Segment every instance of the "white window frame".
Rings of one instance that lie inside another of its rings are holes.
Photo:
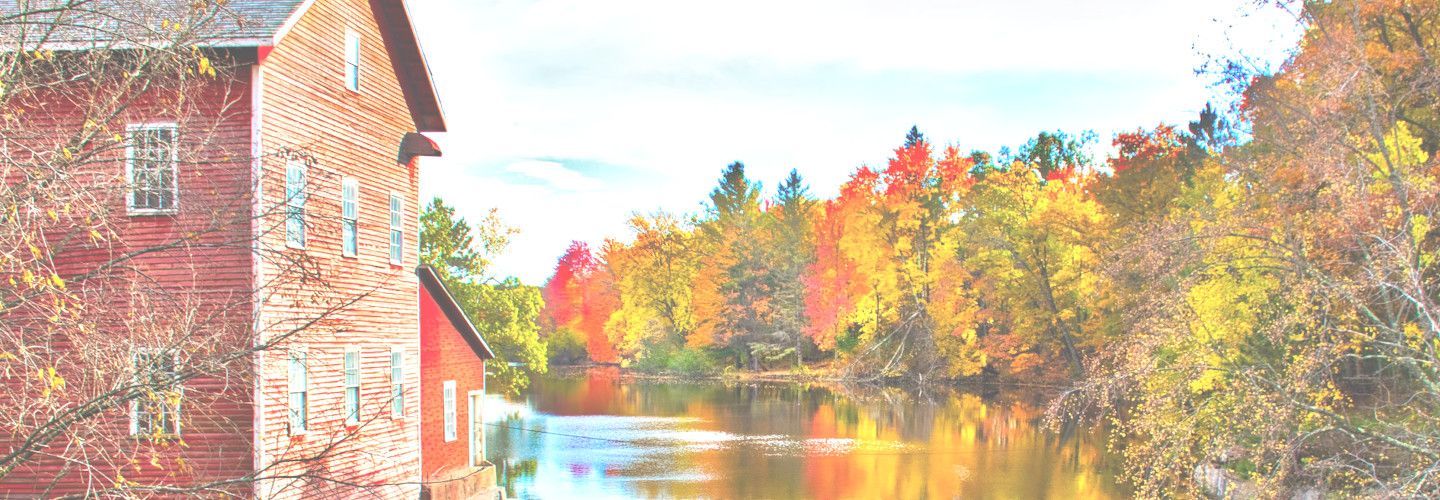
[[[484,390],[473,390],[467,392],[468,413],[467,418],[469,431],[468,450],[468,461],[470,467],[480,467],[484,461],[485,447],[482,413]],[[478,462],[476,457],[482,457]]]
[[[308,238],[306,224],[307,211],[306,206],[309,183],[308,166],[305,161],[298,159],[292,159],[286,162],[285,181],[285,207],[284,214],[285,236],[286,246],[290,248],[305,249],[308,243]],[[296,192],[292,195],[292,170],[299,172],[300,184]],[[298,230],[298,241],[292,237],[292,229]],[[291,225],[297,215],[298,213],[298,223],[293,229]]]
[[[399,347],[393,347],[390,353],[390,374],[391,382],[390,393],[391,419],[399,419],[404,417],[405,409],[405,383],[404,350]]]
[[[350,91],[358,93],[361,74],[361,39],[359,33],[352,29],[348,29],[345,36],[344,55],[344,85]]]
[[[177,213],[179,208],[179,183],[178,158],[179,128],[177,122],[153,122],[149,123],[135,123],[126,125],[125,146],[125,171],[127,186],[125,194],[126,200],[127,214],[136,216],[151,215],[167,215]],[[171,206],[166,208],[135,207],[135,157],[136,153],[135,142],[136,133],[151,130],[170,130],[172,134],[172,141],[170,145]]]
[[[443,407],[442,412],[444,439],[445,442],[452,442],[458,439],[458,407],[457,400],[458,396],[457,391],[456,381],[452,380],[447,380],[442,382],[442,395]]]
[[[399,193],[391,191],[390,196],[389,208],[390,218],[389,242],[390,254],[390,263],[394,265],[403,265],[404,257],[404,221],[403,198]]]
[[[130,412],[129,433],[133,436],[144,438],[157,436],[164,437],[179,437],[181,433],[181,410],[184,398],[184,385],[177,382],[175,389],[181,394],[172,411],[172,429],[168,432],[140,434],[140,409],[141,401],[133,398],[130,403]],[[130,367],[133,372],[132,376],[139,376],[137,364],[141,355],[147,354],[151,355],[164,354],[165,350],[157,348],[136,348],[131,351],[130,362]],[[170,353],[172,373],[178,370],[179,362],[178,353]]]
[[[361,370],[362,360],[359,347],[350,347],[345,350],[342,359],[342,382],[343,390],[342,395],[343,401],[344,421],[346,425],[358,425],[360,421],[361,405]]]
[[[357,178],[345,177],[341,183],[341,231],[342,257],[358,257],[358,225],[360,205],[359,183]]]
[[[287,376],[287,397],[286,406],[287,424],[291,435],[298,435],[305,434],[310,428],[309,408],[310,404],[308,366],[309,361],[308,350],[303,348],[290,350],[286,358]],[[298,427],[296,423],[296,410],[292,396],[297,393],[301,395],[302,401],[299,410],[300,421]],[[299,362],[301,379],[298,392],[294,369],[296,361]]]

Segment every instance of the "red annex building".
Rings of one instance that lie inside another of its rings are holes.
[[[434,499],[457,499],[493,497],[494,470],[485,459],[484,424],[482,410],[485,391],[485,361],[495,357],[485,340],[446,288],[433,268],[422,266],[416,270],[422,286],[420,291],[421,385],[421,472]]]

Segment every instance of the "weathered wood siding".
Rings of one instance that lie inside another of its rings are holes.
[[[420,477],[420,381],[416,267],[419,205],[417,165],[397,165],[397,149],[403,134],[415,128],[368,0],[317,0],[261,63],[262,210],[268,212],[261,227],[265,248],[281,250],[285,258],[260,263],[259,278],[273,292],[262,305],[260,324],[267,335],[280,335],[302,322],[319,320],[307,333],[287,339],[284,348],[261,354],[257,424],[258,467],[267,471],[286,460],[323,457],[305,466],[308,473],[325,479],[267,482],[256,489],[260,495],[286,497],[356,493],[350,484],[368,488],[364,493],[392,497],[414,497]],[[307,247],[286,250],[283,211],[287,156],[308,158]],[[309,363],[309,431],[295,434],[288,429],[287,348],[305,349]],[[342,257],[340,188],[347,175],[359,181],[359,256]],[[360,350],[361,424],[352,429],[344,425],[342,362],[347,347]],[[389,196],[393,191],[403,198],[404,258],[399,265],[389,262]],[[405,411],[402,418],[390,418],[390,353],[393,348],[404,352]],[[361,36],[361,78],[359,92],[348,91],[343,81],[346,30],[353,30]],[[276,281],[284,267],[299,261],[323,274],[325,283]],[[285,475],[295,470],[282,466],[274,472]]]

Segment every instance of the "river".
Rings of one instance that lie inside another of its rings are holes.
[[[536,377],[523,396],[508,399],[492,396],[486,406],[488,458],[496,464],[499,480],[513,498],[629,498],[638,497],[727,498],[1118,498],[1128,496],[1114,478],[1120,459],[1106,450],[1103,430],[1070,426],[1051,432],[1042,421],[1046,392],[1026,389],[932,389],[921,392],[896,389],[834,387],[798,383],[653,380],[623,376],[614,368]]]

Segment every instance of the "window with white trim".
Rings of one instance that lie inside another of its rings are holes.
[[[342,255],[348,257],[355,257],[358,253],[358,211],[359,187],[357,179],[348,177],[343,179],[341,188],[342,198]]]
[[[392,193],[390,197],[390,260],[392,264],[400,265],[403,264],[403,245],[404,245],[402,216],[403,212],[402,200],[399,194]]]
[[[287,163],[285,191],[286,201],[286,243],[289,248],[306,248],[306,227],[305,222],[307,194],[307,166],[303,160],[292,160]]]
[[[444,440],[447,442],[453,441],[457,439],[457,426],[456,403],[457,405],[456,382],[453,380],[448,380],[443,382],[443,402]]]
[[[178,126],[171,124],[143,124],[127,126],[126,168],[130,191],[127,197],[127,207],[132,214],[172,213],[177,208],[178,190],[177,173],[178,169],[177,144]]]
[[[360,70],[360,37],[358,33],[353,30],[347,30],[345,41],[345,59],[344,63],[345,75],[345,85],[348,90],[359,92]]]
[[[292,350],[289,355],[288,364],[288,420],[291,434],[301,433],[308,429],[308,378],[307,355],[305,351]]]
[[[353,349],[345,351],[343,360],[345,424],[350,425],[357,425],[360,420],[360,387],[359,352]]]
[[[183,388],[177,381],[178,374],[175,355],[159,349],[135,349],[130,356],[135,385],[139,393],[130,403],[130,431],[131,435],[156,438],[180,435],[179,419]]]
[[[391,414],[392,418],[401,418],[404,414],[404,378],[403,351],[398,350],[392,350],[390,358],[391,380],[392,385],[391,390]]]

